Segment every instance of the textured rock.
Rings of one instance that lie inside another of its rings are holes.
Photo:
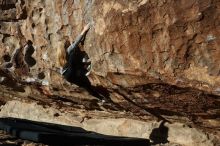
[[[61,112],[57,109],[49,108],[46,109],[41,106],[37,105],[34,103],[26,103],[18,101],[10,101],[5,105],[1,107],[0,116],[23,118],[31,120],[56,123],[75,126],[79,126],[87,130],[94,131],[105,134],[109,135],[113,135],[135,137],[148,138],[154,141],[154,136],[159,137],[160,133],[158,130],[161,124],[160,122],[152,121],[145,122],[134,120],[130,118],[122,118],[114,119],[110,118],[100,119],[87,119],[85,118],[82,122],[83,117],[79,115],[79,111],[77,116],[68,112]],[[161,129],[167,128],[166,134],[163,135],[162,138],[166,138],[171,143],[177,143],[181,145],[192,146],[213,146],[214,138],[212,134],[207,134],[202,131],[195,128],[191,128],[188,126],[181,123],[173,123],[171,124],[165,124]],[[55,112],[60,116],[55,116],[54,112]],[[158,131],[155,133],[152,131]]]
[[[37,60],[37,64],[32,68],[31,73],[34,75],[38,74],[39,70],[45,72],[56,65],[55,56],[57,47],[68,42],[72,42],[84,25],[89,22],[93,25],[86,39],[84,48],[87,52],[92,60],[93,68],[93,74],[100,75],[109,79],[111,83],[116,83],[125,86],[132,86],[145,83],[141,80],[136,82],[124,80],[124,75],[133,75],[138,77],[149,76],[167,82],[174,84],[182,83],[187,86],[192,85],[205,90],[217,91],[220,82],[219,73],[220,68],[219,55],[219,31],[220,23],[219,12],[219,0],[207,0],[201,1],[197,0],[193,0],[189,2],[185,0],[177,1],[172,0],[154,1],[150,0],[116,1],[105,0],[105,1],[92,0],[74,1],[69,0],[47,1],[36,0],[32,1],[16,0],[7,1],[3,0],[1,2],[2,12],[0,16],[1,21],[1,55],[10,54],[16,48],[22,45],[22,41],[32,40],[35,51],[33,57]],[[97,80],[93,80],[94,83],[105,84],[98,77]],[[118,81],[115,74],[121,74],[122,80]],[[46,74],[46,78],[52,82],[50,74]],[[20,29],[21,33],[17,34]]]
[[[210,145],[210,140],[205,133],[210,133],[218,135],[220,116],[220,73],[220,38],[220,0],[114,0],[58,0],[54,1],[48,0],[0,0],[0,64],[10,60],[13,51],[17,48],[22,48],[28,42],[32,43],[32,49],[27,51],[30,56],[24,58],[28,65],[30,71],[23,67],[11,75],[6,74],[0,70],[0,104],[4,104],[13,99],[24,99],[35,103],[29,109],[39,108],[41,113],[34,113],[39,116],[35,119],[27,108],[20,116],[16,115],[16,108],[10,111],[13,116],[28,118],[28,112],[31,119],[53,121],[53,115],[61,115],[54,121],[73,125],[75,121],[64,116],[62,112],[67,110],[76,113],[83,111],[84,116],[93,119],[85,121],[91,124],[85,125],[76,120],[76,123],[95,131],[104,132],[105,122],[116,127],[116,131],[105,131],[114,134],[126,133],[126,128],[119,128],[130,124],[134,127],[131,121],[125,121],[131,117],[138,121],[136,127],[145,127],[139,123],[143,121],[166,120],[179,123],[190,123],[191,129],[180,124],[170,125],[171,129],[168,140],[174,142],[187,145]],[[90,81],[112,101],[112,103],[98,102],[84,90],[68,83],[55,71],[57,66],[56,59],[56,48],[64,47],[73,42],[86,23],[91,23],[91,28],[87,35],[83,49],[87,52],[92,61],[92,72],[89,77]],[[136,129],[131,129],[131,135],[146,136],[143,131]],[[92,125],[101,123],[102,127],[92,129]],[[185,134],[180,131],[191,132],[195,135]],[[42,109],[39,105],[44,105],[46,109]],[[177,130],[181,137],[176,136]],[[99,118],[109,118],[103,121]],[[56,109],[50,110],[51,105]],[[84,120],[79,115],[79,120]],[[21,54],[26,50],[21,50]],[[148,125],[146,129],[150,131]],[[202,130],[206,132],[197,132]]]

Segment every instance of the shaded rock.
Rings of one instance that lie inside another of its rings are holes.
[[[219,98],[220,92],[220,58],[219,42],[220,18],[220,2],[216,0],[190,0],[119,0],[115,1],[105,0],[82,0],[78,1],[68,0],[58,0],[54,1],[48,0],[0,0],[0,65],[10,60],[11,55],[15,49],[24,47],[27,42],[32,42],[31,46],[27,51],[27,55],[23,51],[24,60],[28,65],[28,72],[23,67],[11,76],[9,71],[1,74],[0,92],[2,97],[0,103],[3,104],[15,98],[34,102],[30,105],[20,106],[25,103],[10,102],[3,107],[1,113],[34,120],[43,120],[73,125],[78,124],[91,130],[119,135],[128,134],[135,136],[149,138],[151,132],[155,129],[160,132],[160,123],[152,124],[157,120],[164,120],[168,122],[161,128],[168,127],[168,138],[165,134],[163,141],[185,145],[214,145],[215,140],[206,135],[209,133],[218,135],[220,106]],[[91,28],[88,33],[83,48],[90,58],[92,65],[92,69],[89,79],[99,92],[108,97],[110,102],[99,101],[85,90],[75,85],[71,85],[65,81],[59,73],[56,58],[56,48],[63,46],[67,47],[76,37],[87,23],[91,23]],[[80,118],[75,121],[69,117],[74,117],[72,111],[76,112]],[[174,123],[191,123],[188,128]],[[149,128],[147,124],[139,124],[143,120],[153,125]],[[129,117],[139,120],[133,124]],[[9,108],[12,103],[14,107],[19,106],[15,112],[16,108]],[[108,125],[115,128],[105,129]],[[155,135],[152,133],[152,138],[156,141]],[[30,109],[20,110],[26,106]],[[62,113],[66,111],[71,113]],[[146,130],[147,134],[141,128]],[[21,111],[20,115],[17,111]],[[205,133],[201,132],[201,128]]]
[[[205,133],[202,131],[177,122],[171,124],[167,124],[163,125],[163,121],[162,123],[154,121],[149,121],[147,122],[134,120],[131,118],[103,118],[105,117],[87,119],[86,117],[82,123],[81,119],[85,117],[80,116],[80,112],[73,112],[67,111],[62,113],[58,110],[53,108],[48,108],[46,109],[41,106],[34,103],[26,103],[18,101],[10,101],[5,105],[1,107],[0,116],[9,117],[23,118],[36,121],[46,122],[50,122],[60,124],[75,126],[79,126],[87,130],[91,131],[95,131],[104,134],[111,135],[124,136],[145,138],[149,138],[155,142],[155,139],[159,143],[168,143],[168,139],[171,143],[176,143],[189,146],[193,145],[197,146],[212,146],[213,144],[214,136],[211,134]],[[54,116],[54,114],[58,114],[61,116]],[[99,115],[99,112],[95,113]],[[165,128],[161,128],[164,126]]]

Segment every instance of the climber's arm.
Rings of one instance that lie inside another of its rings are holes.
[[[79,44],[83,39],[88,31],[90,27],[90,26],[88,23],[84,28],[83,30],[80,34],[76,39],[74,43],[70,45],[67,49],[67,53],[70,54],[70,52],[74,50]]]

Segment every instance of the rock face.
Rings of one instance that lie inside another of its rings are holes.
[[[129,118],[141,120],[156,120],[152,116],[162,120],[167,119],[173,121],[188,123],[192,126],[210,132],[219,130],[220,108],[220,38],[220,0],[214,0],[113,0],[43,0],[0,0],[0,63],[8,62],[16,48],[23,48],[27,42],[31,45],[30,49],[21,49],[21,54],[26,52],[24,58],[27,65],[15,70],[15,77],[28,82],[39,81],[50,88],[53,95],[52,99],[45,96],[47,91],[40,87],[22,83],[24,92],[15,84],[9,79],[4,82],[5,74],[0,71],[0,83],[5,85],[12,84],[13,90],[0,86],[2,99],[0,98],[1,104],[5,104],[14,97],[21,97],[43,105],[53,105],[58,109],[63,106],[68,110],[76,112],[80,109],[91,111],[96,110],[100,111],[105,110],[105,114],[90,115],[90,118],[108,118],[108,113],[117,112],[112,118]],[[114,104],[102,103],[95,103],[92,96],[82,89],[65,83],[61,75],[56,73],[57,65],[56,60],[57,56],[56,49],[62,47],[67,47],[76,37],[87,23],[91,23],[91,28],[87,34],[83,48],[88,54],[92,62],[92,71],[89,78],[93,85],[99,87],[102,92],[111,99]],[[193,145],[200,142],[192,142],[187,145]],[[179,137],[173,137],[177,142]],[[205,144],[210,142],[208,137]]]
[[[84,49],[89,55],[92,61],[93,67],[92,73],[106,78],[112,83],[127,86],[132,86],[145,83],[142,77],[147,76],[174,84],[178,84],[191,85],[201,89],[208,90],[218,93],[220,81],[219,74],[220,69],[219,48],[220,5],[218,0],[206,0],[202,1],[196,0],[192,0],[189,2],[185,0],[176,1],[172,0],[155,1],[149,0],[139,0],[125,1],[121,0],[115,1],[106,0],[102,1],[94,0],[85,0],[81,1],[63,0],[53,1],[47,0],[43,1],[37,0],[32,1],[18,0],[0,0],[1,11],[0,20],[1,56],[10,55],[14,49],[24,45],[25,41],[29,40],[33,42],[33,46],[35,50],[32,55],[37,61],[35,65],[31,69],[31,74],[35,75],[41,72],[45,72],[56,66],[56,50],[57,48],[74,41],[75,37],[79,34],[83,27],[87,23],[91,23],[92,27],[86,38]],[[134,81],[129,81],[123,74],[141,78]],[[94,83],[105,84],[98,79],[92,79]],[[46,78],[51,82],[52,77],[46,73]],[[119,74],[121,75],[121,80],[117,79]]]

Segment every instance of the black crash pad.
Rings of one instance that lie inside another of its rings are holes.
[[[17,138],[28,140],[35,142],[37,142],[49,145],[60,145],[64,146],[69,145],[105,145],[118,146],[122,145],[131,146],[148,146],[150,142],[146,139],[136,138],[124,137],[112,136],[100,134],[93,132],[82,129],[84,128],[61,125],[49,123],[39,122],[21,119],[13,118],[0,118],[0,129]]]

